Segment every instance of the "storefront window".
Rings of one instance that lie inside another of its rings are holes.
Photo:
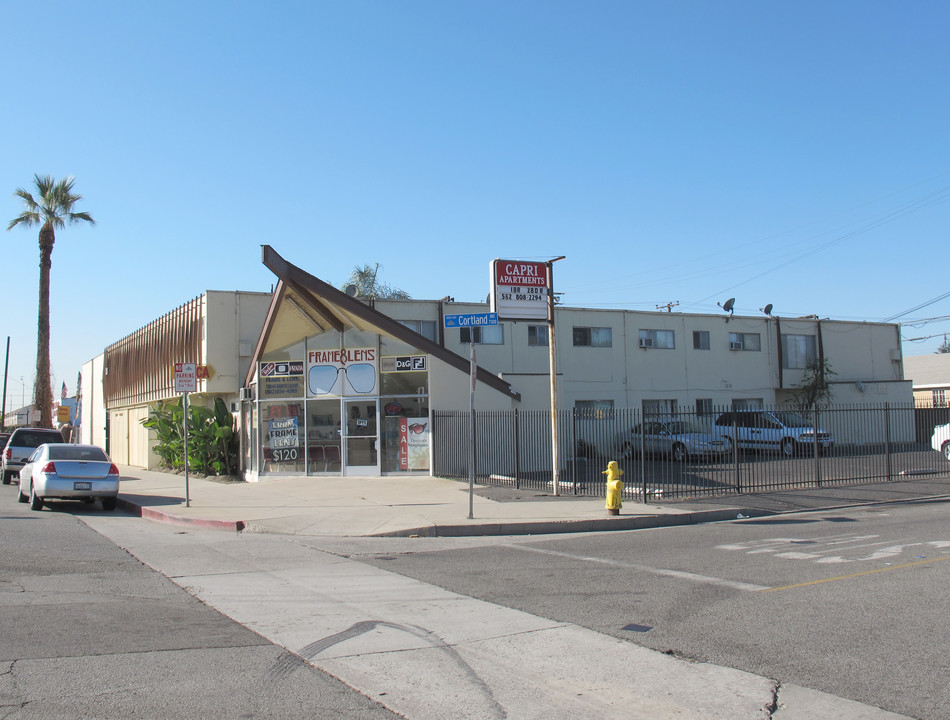
[[[386,397],[380,399],[382,417],[380,438],[382,458],[382,472],[429,471],[429,415],[428,398],[424,396],[403,397]]]
[[[305,428],[305,419],[302,415],[302,402],[283,402],[265,401],[260,403],[261,418],[260,422],[262,454],[262,472],[281,474],[302,473],[306,469],[302,439]]]

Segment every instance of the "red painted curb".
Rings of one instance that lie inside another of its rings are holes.
[[[117,501],[117,505],[137,516],[154,521],[174,525],[237,532],[243,531],[246,526],[245,521],[217,520],[185,517],[168,513],[148,507],[143,507],[135,503],[120,497]]]

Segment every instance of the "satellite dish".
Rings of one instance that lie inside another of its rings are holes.
[[[720,305],[724,311],[728,312],[732,312],[734,307],[735,298],[729,298],[725,303]]]
[[[346,286],[345,291],[346,294],[351,297],[355,297],[358,293],[358,287],[354,284],[350,284]]]
[[[765,306],[762,310],[767,316],[771,316],[773,305],[770,303]]]

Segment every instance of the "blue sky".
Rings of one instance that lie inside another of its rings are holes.
[[[950,45],[950,6],[946,2],[810,1],[443,1],[71,3],[52,0],[39,16],[30,4],[4,2],[5,35],[0,51],[8,86],[0,117],[0,205],[5,225],[22,210],[13,193],[38,174],[73,175],[97,227],[69,227],[57,234],[52,273],[52,360],[55,397],[65,380],[72,394],[81,365],[108,345],[206,290],[269,290],[276,279],[260,262],[262,243],[329,283],[340,285],[356,265],[380,262],[383,280],[419,298],[485,299],[491,258],[564,259],[555,265],[555,283],[566,305],[650,310],[678,300],[677,312],[720,312],[716,304],[734,296],[738,314],[755,314],[769,302],[777,315],[877,321],[900,315],[904,338],[937,337],[904,345],[905,355],[932,353],[950,328],[950,294],[945,273],[950,217]],[[6,306],[0,334],[11,337],[7,409],[30,397],[35,364],[38,231],[15,228],[2,237]]]

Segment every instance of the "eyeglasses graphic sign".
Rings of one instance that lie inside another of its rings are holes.
[[[345,366],[331,365],[312,365],[308,372],[308,390],[311,395],[360,395],[373,394],[376,389],[376,369],[374,365],[369,363],[356,363]]]

